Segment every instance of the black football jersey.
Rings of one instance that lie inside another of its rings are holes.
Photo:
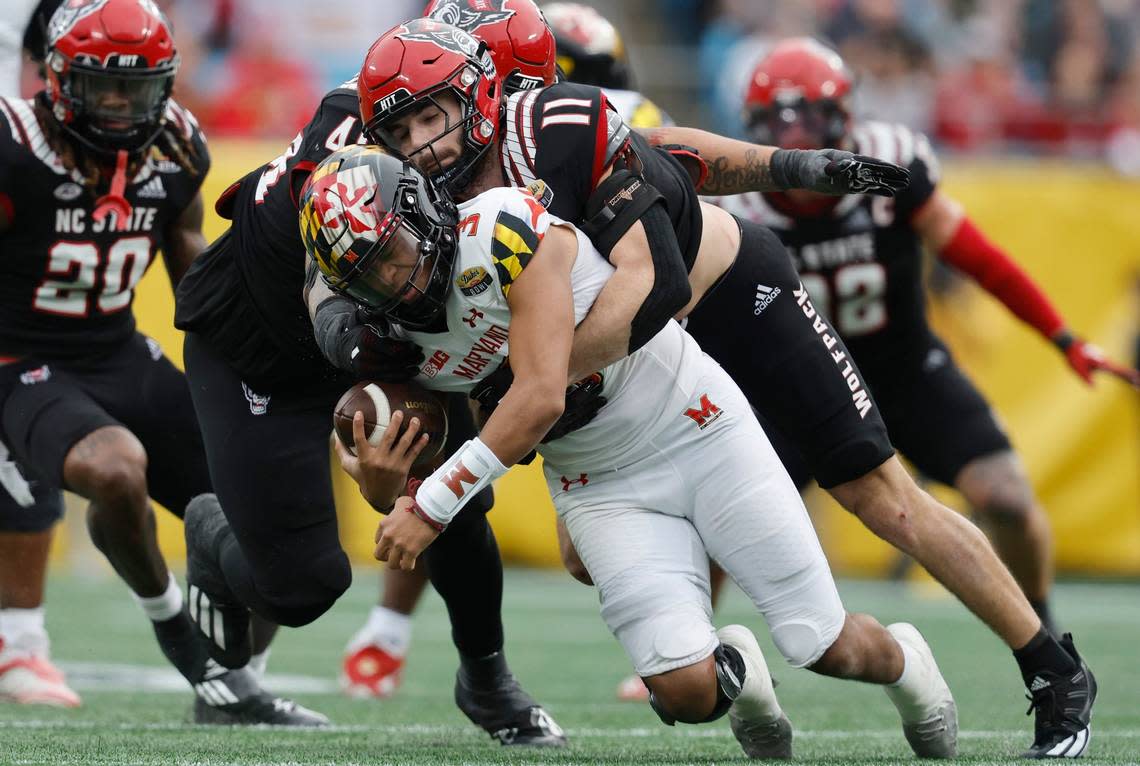
[[[713,200],[736,215],[771,228],[785,244],[817,309],[828,315],[864,371],[888,363],[895,358],[924,348],[931,334],[925,315],[922,243],[911,225],[912,216],[934,194],[940,170],[926,138],[900,125],[872,122],[857,125],[853,132],[856,151],[909,168],[911,185],[893,198],[868,195],[851,195],[841,198],[836,206],[821,216],[791,218],[780,211],[780,204],[757,192]],[[757,285],[758,302],[765,286]]]
[[[97,196],[77,172],[66,170],[57,154],[51,149],[33,113],[33,100],[0,99],[0,205],[4,206],[11,224],[0,236],[0,357],[36,356],[53,359],[71,359],[92,356],[127,340],[136,329],[132,308],[134,289],[164,245],[166,231],[194,199],[210,165],[204,138],[192,114],[170,101],[165,118],[191,141],[195,150],[195,173],[189,173],[154,146],[134,177],[128,181],[124,195],[132,207],[125,231],[119,231],[115,213],[99,221],[92,218]]]
[[[269,335],[281,352],[280,356],[302,362],[323,365],[323,359],[315,343],[311,321],[303,299],[306,253],[299,229],[297,195],[304,178],[319,162],[334,151],[354,143],[362,143],[357,92],[353,80],[325,94],[310,123],[294,138],[281,155],[246,176],[223,207],[233,205],[227,216],[232,219],[229,235],[233,240],[227,249],[234,259],[241,285],[259,321],[260,329]],[[187,295],[180,291],[178,303],[208,300],[210,296]],[[192,313],[188,307],[179,306],[179,315]],[[212,321],[226,321],[226,317],[215,317]]]
[[[538,90],[522,91],[507,98],[502,154],[503,174],[512,185],[529,187],[540,181],[545,185],[536,194],[552,214],[576,224],[583,220],[586,203],[602,176],[626,141],[631,141],[642,163],[645,179],[662,193],[687,266],[691,268],[700,244],[701,218],[698,196],[687,173],[679,162],[666,152],[650,147],[643,137],[628,129],[601,89],[570,82],[563,82]]]

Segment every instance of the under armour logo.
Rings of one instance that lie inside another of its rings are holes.
[[[463,321],[473,328],[476,326],[476,320],[484,317],[484,313],[474,308],[468,309],[469,316],[463,318]]]
[[[563,486],[563,491],[569,491],[572,486],[576,485],[585,486],[588,482],[588,477],[586,473],[581,473],[577,479],[569,479],[565,476],[561,476],[560,479]]]

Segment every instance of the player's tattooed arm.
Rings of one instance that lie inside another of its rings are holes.
[[[194,260],[205,248],[207,243],[202,231],[204,216],[204,205],[200,192],[170,226],[165,234],[166,243],[162,253],[172,288],[176,288]]]
[[[695,148],[707,163],[708,177],[698,191],[711,195],[724,195],[792,189],[804,189],[827,194],[867,193],[891,197],[909,184],[909,173],[905,168],[871,157],[836,149],[809,150],[781,149],[734,140],[705,131],[690,128],[662,127],[646,132],[647,139],[652,145],[679,144]]]
[[[736,194],[752,191],[774,191],[780,188],[773,179],[769,162],[776,148],[768,146],[761,146],[731,139],[698,129],[678,127],[662,127],[641,131],[652,146],[678,144],[695,148],[708,165],[708,176],[699,191],[703,194],[714,195]]]

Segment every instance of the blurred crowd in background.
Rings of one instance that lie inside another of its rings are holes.
[[[586,0],[613,20],[627,41],[638,87],[683,123],[739,135],[739,101],[752,64],[768,45],[782,37],[811,34],[837,47],[857,76],[856,115],[900,122],[930,135],[945,151],[1023,152],[1102,160],[1123,173],[1140,176],[1140,59],[1135,42],[1140,32],[1140,0],[611,0]],[[214,136],[278,137],[291,135],[306,121],[321,93],[353,76],[370,42],[391,26],[422,13],[423,0],[160,0],[175,26],[183,60],[177,94]]]

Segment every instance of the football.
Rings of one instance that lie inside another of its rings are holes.
[[[439,454],[445,442],[448,428],[446,411],[439,397],[413,382],[391,383],[363,381],[354,385],[344,393],[336,405],[333,418],[335,433],[352,454],[356,455],[352,425],[353,417],[356,411],[363,412],[365,434],[370,444],[377,446],[395,411],[404,412],[404,423],[401,434],[413,417],[420,420],[420,431],[429,435],[429,442],[413,464],[420,465],[429,462]]]

